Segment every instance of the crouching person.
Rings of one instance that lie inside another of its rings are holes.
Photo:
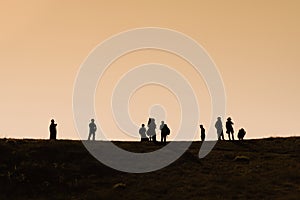
[[[146,129],[144,124],[141,125],[143,126],[139,129],[139,133],[141,137],[141,142],[145,141],[149,141],[149,139],[146,135]]]
[[[245,135],[246,135],[246,131],[242,128],[238,131],[238,138],[239,140],[243,140]]]

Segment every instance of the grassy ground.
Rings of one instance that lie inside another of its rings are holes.
[[[140,174],[133,174],[116,171],[102,164],[89,154],[80,141],[14,140],[0,139],[0,199],[126,199],[155,199],[159,200],[170,199],[292,199],[300,199],[300,137],[291,138],[272,138],[256,140],[237,141],[233,142],[223,141],[218,142],[211,153],[203,159],[198,159],[198,151],[202,142],[194,142],[186,153],[178,160],[167,167],[156,172]],[[162,146],[147,143],[127,142],[116,142],[117,145],[125,149],[136,152],[146,152],[156,150]],[[236,156],[247,156],[250,161],[235,160]],[[120,186],[115,188],[116,183]]]

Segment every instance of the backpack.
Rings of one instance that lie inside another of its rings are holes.
[[[170,134],[170,130],[166,124],[165,124],[162,130],[165,135],[169,135]]]

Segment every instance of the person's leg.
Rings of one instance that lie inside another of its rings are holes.
[[[161,135],[161,143],[165,142],[164,141],[164,137],[162,133]]]
[[[224,139],[224,135],[222,130],[220,134],[221,137],[220,137],[223,141]]]
[[[93,141],[95,141],[95,133],[93,133]]]
[[[232,140],[234,140],[234,132],[232,130],[231,135],[232,133]]]
[[[92,133],[89,133],[88,140],[90,140],[91,134]]]

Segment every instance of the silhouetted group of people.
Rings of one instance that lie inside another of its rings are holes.
[[[157,142],[156,135],[156,129],[157,127],[154,118],[149,118],[147,125],[147,129],[146,130],[145,124],[142,124],[140,130],[139,128],[139,133],[141,137],[141,142],[146,141],[150,141],[155,143]],[[167,139],[167,137],[170,133],[170,130],[167,124],[163,121],[161,121],[161,125],[160,125],[159,129],[161,133],[161,143],[166,143]],[[217,131],[218,140],[225,140],[223,130],[223,124],[221,118],[222,117],[218,117],[216,123],[215,122],[215,127]],[[226,129],[226,131],[229,140],[234,140],[234,131],[232,119],[228,117],[225,125]],[[97,129],[94,118],[90,120],[92,121],[89,124],[89,133],[88,140],[92,140],[95,141],[95,136]],[[57,134],[57,128],[56,130],[57,125],[54,120],[53,118],[49,127],[50,135],[50,140],[56,140]],[[245,135],[246,135],[246,131],[242,127],[238,132],[237,136],[239,140],[243,140]],[[205,141],[206,134],[205,133],[205,129],[203,125],[201,124],[200,126],[201,134],[200,136],[202,141]]]
[[[226,129],[226,132],[228,136],[229,141],[230,140],[235,140],[234,137],[234,129],[233,127],[234,123],[233,123],[231,118],[229,117],[228,117],[225,125]],[[221,120],[221,117],[218,117],[216,123],[215,122],[215,127],[217,131],[218,140],[225,140],[224,137],[223,128],[223,124]],[[243,140],[245,135],[246,135],[246,130],[245,132],[244,128],[241,128],[238,133],[237,135],[239,140]],[[205,139],[205,129],[202,124],[201,126],[200,124],[201,134],[201,140],[204,141]]]
[[[157,142],[156,137],[156,126],[155,119],[153,118],[149,118],[147,126],[148,129],[145,128],[145,124],[142,124],[140,130],[139,128],[139,133],[141,137],[141,141],[151,141],[155,143]],[[166,125],[164,121],[161,121],[161,124],[159,128],[161,132],[161,143],[166,143],[166,139],[169,134],[170,134],[170,130],[167,124]]]

